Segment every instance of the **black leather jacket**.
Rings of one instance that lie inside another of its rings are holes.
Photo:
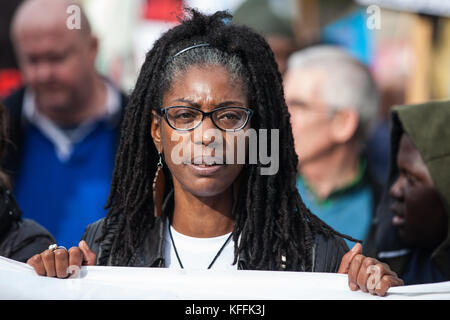
[[[26,262],[31,257],[47,249],[49,245],[55,243],[53,236],[43,227],[34,221],[29,219],[22,219],[20,210],[12,193],[4,184],[0,182],[0,255],[12,259],[22,262]]]
[[[145,237],[141,246],[137,248],[135,253],[128,264],[128,266],[139,267],[165,267],[164,250],[166,245],[165,236],[165,224],[168,219],[162,218],[156,218],[154,224],[149,226],[145,233]],[[330,272],[337,272],[343,255],[349,250],[344,240],[337,236],[331,236],[327,237],[321,234],[316,234],[314,238],[312,266],[311,270],[305,270],[304,266],[297,271]],[[89,225],[86,229],[82,238],[97,256],[97,264],[101,257],[107,257],[107,261],[106,265],[114,265],[112,258],[109,254],[114,243],[114,235],[117,228],[116,224],[110,223],[107,228],[107,235],[101,243],[95,241],[102,235],[103,225],[105,220],[103,218]],[[247,269],[248,254],[244,252],[239,254],[238,265],[238,269],[243,270]],[[166,212],[169,201],[166,200],[162,210]]]

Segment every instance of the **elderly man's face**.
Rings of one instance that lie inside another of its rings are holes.
[[[96,52],[96,44],[93,39],[83,35],[77,30],[70,30],[63,24],[54,23],[40,27],[20,26],[15,33],[14,38],[17,52],[26,83],[34,90],[37,106],[42,112],[49,112],[53,113],[64,112],[73,107],[85,90],[86,79],[94,67]]]
[[[291,123],[293,131],[296,152],[299,158],[300,165],[316,159],[328,151],[334,143],[331,134],[331,125],[332,118],[328,107],[322,99],[320,93],[321,87],[325,80],[325,75],[320,71],[313,69],[293,69],[287,71],[284,81],[284,86],[286,102],[291,116]]]

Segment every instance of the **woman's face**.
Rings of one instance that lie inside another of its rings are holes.
[[[204,117],[202,124],[190,131],[181,131],[171,128],[163,116],[159,117],[154,113],[152,124],[152,135],[156,147],[164,156],[164,160],[172,175],[175,189],[180,187],[198,197],[208,197],[218,195],[227,190],[234,182],[244,166],[236,162],[237,151],[236,136],[244,135],[250,126],[249,121],[243,129],[233,133],[220,130],[215,126],[210,117]],[[186,106],[200,109],[206,113],[222,107],[241,107],[248,108],[247,94],[242,81],[237,81],[221,66],[209,66],[194,65],[183,72],[174,76],[170,89],[163,95],[162,109],[173,106]],[[179,113],[175,116],[182,118],[190,118],[190,114]],[[233,157],[227,158],[227,154],[232,152]]]

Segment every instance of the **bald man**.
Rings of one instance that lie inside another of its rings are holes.
[[[84,226],[104,216],[104,208],[109,190],[122,111],[128,99],[105,78],[98,74],[95,68],[98,42],[91,32],[88,20],[79,6],[74,1],[60,0],[27,0],[19,7],[14,16],[11,28],[11,36],[26,86],[5,100],[11,119],[11,138],[16,147],[11,149],[4,167],[12,174],[15,196],[25,216],[34,219],[47,228],[61,245],[68,246],[76,245],[81,237]],[[75,4],[77,10],[71,10]],[[68,28],[73,24],[76,28]]]

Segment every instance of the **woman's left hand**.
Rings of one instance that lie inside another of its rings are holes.
[[[364,292],[368,292],[374,295],[384,296],[390,287],[399,286],[404,284],[394,271],[392,271],[388,265],[373,258],[366,257],[361,254],[362,250],[361,244],[357,243],[352,249],[343,256],[338,272],[339,273],[348,274],[348,283],[351,290],[354,291],[360,289]]]

